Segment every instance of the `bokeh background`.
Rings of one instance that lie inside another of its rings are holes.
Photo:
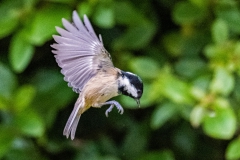
[[[74,0],[0,0],[0,159],[9,160],[49,160],[53,159],[86,160],[168,160],[193,159],[216,160],[227,159],[232,160],[240,158],[240,140],[239,133],[240,109],[240,0],[88,0],[82,1]],[[120,102],[125,109],[124,115],[118,114],[115,108],[107,118],[104,113],[108,106],[100,109],[92,108],[82,115],[74,141],[65,138],[62,134],[63,129],[78,95],[68,88],[51,51],[50,44],[54,43],[51,35],[56,34],[55,26],[61,26],[61,18],[71,20],[72,10],[77,10],[80,15],[87,14],[95,29],[96,33],[101,34],[106,48],[111,53],[115,66],[124,70],[134,72],[142,78],[144,83],[144,92],[141,102],[141,108],[137,108],[137,105],[133,99],[122,96],[114,98]]]

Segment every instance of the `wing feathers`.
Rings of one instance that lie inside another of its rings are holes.
[[[63,25],[67,30],[73,34],[77,35],[78,36],[82,36],[79,31],[78,31],[76,27],[75,27],[69,22],[65,19],[63,17],[62,21]]]
[[[109,55],[105,49],[103,43],[101,35],[100,34],[98,38],[89,20],[85,14],[82,22],[78,15],[76,11],[74,11],[72,16],[73,24],[63,18],[62,21],[64,28],[56,27],[56,29],[60,36],[56,35],[53,35],[53,39],[57,42],[50,46],[54,49],[52,52],[54,55],[58,64],[62,68],[61,72],[64,76],[64,80],[68,82],[68,86],[72,87],[75,92],[80,93],[88,81],[97,74],[97,73],[101,68],[106,67],[104,68],[114,67],[111,60]],[[86,109],[85,103],[81,93],[80,96],[74,106],[74,108],[68,120],[64,129],[63,134],[68,138],[71,134],[71,139],[74,139],[77,126],[81,115]]]
[[[63,37],[66,37],[77,40],[77,42],[79,38],[75,37],[77,36],[73,34],[72,33],[65,30],[59,27],[56,27],[57,32]]]
[[[81,31],[84,32],[85,35],[91,37],[91,36],[84,25],[83,24],[78,15],[76,11],[73,11],[73,21],[76,26],[80,32]]]
[[[84,16],[84,21],[85,25],[88,30],[90,34],[94,39],[99,41],[98,37],[96,35],[95,31],[94,31],[90,22],[87,16],[85,14]]]
[[[80,39],[81,38],[75,39],[70,38],[66,37],[63,37],[54,35],[53,37],[55,41],[61,45],[69,47],[74,46],[72,45],[79,46],[86,46],[84,47],[89,48],[97,44],[94,43],[92,44],[93,43],[89,43],[84,40]]]
[[[64,76],[64,80],[67,81],[69,86],[73,88],[74,91],[80,92],[84,86],[97,72],[99,68],[97,67],[104,61],[107,65],[108,63],[107,67],[113,67],[112,61],[109,59],[104,59],[108,56],[101,56],[106,53],[103,44],[101,35],[99,35],[99,40],[96,35],[90,22],[85,14],[82,22],[78,15],[76,11],[74,11],[72,17],[74,23],[70,23],[70,22],[63,18],[62,21],[64,28],[56,27],[56,29],[60,36],[54,35],[53,37],[56,43],[50,46],[55,50],[52,51],[55,55],[56,60],[58,64],[62,69],[61,72]]]
[[[57,50],[66,51],[78,51],[76,50],[81,51],[85,51],[89,52],[92,51],[88,48],[91,48],[87,46],[83,46],[71,45],[66,45],[58,44],[55,44],[51,45],[51,47]]]
[[[64,44],[77,45],[81,45],[82,43],[81,42],[76,40],[63,37],[55,35],[53,37],[56,42],[60,44]]]
[[[85,32],[80,31],[82,30],[78,30],[79,34],[81,34],[81,37],[78,36],[78,34],[74,34],[70,32],[59,27],[56,27],[57,32],[62,36],[65,37],[72,38],[77,40],[81,39],[85,41],[87,43],[91,43],[92,41],[90,35],[86,34],[88,35],[84,35],[87,33]]]

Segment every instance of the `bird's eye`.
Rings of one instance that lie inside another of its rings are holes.
[[[137,90],[137,94],[142,94],[142,91],[141,90]]]

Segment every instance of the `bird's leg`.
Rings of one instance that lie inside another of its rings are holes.
[[[107,118],[108,117],[108,113],[111,112],[115,105],[116,107],[117,108],[119,113],[122,114],[123,114],[124,110],[122,106],[116,101],[112,100],[113,101],[109,101],[101,104],[104,105],[109,105],[110,103],[110,107],[106,110],[105,114]]]

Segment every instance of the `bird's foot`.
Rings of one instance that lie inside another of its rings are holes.
[[[108,117],[108,113],[111,112],[115,105],[116,107],[117,108],[119,113],[122,114],[123,114],[124,110],[122,106],[116,101],[112,100],[113,101],[109,101],[102,104],[102,105],[106,105],[110,104],[110,107],[106,110],[105,114],[107,118]]]

